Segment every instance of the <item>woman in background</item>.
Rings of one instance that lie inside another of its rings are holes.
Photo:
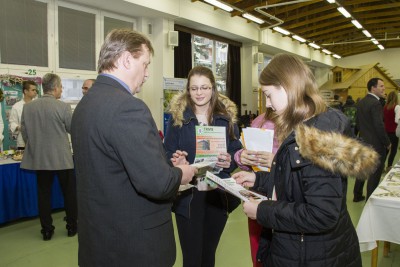
[[[398,104],[398,95],[396,91],[393,91],[388,94],[385,105],[383,109],[384,115],[384,122],[385,130],[390,140],[391,144],[390,152],[389,152],[386,171],[388,172],[391,168],[396,154],[398,145],[399,139],[396,135],[396,131],[397,125],[399,121],[400,115],[400,107]]]
[[[164,141],[168,156],[174,161],[180,156],[186,155],[188,163],[193,164],[196,154],[196,134],[195,127],[199,125],[204,126],[221,126],[226,128],[226,142],[227,152],[220,153],[217,164],[222,170],[217,175],[222,178],[229,178],[230,174],[237,166],[232,159],[236,151],[242,148],[239,138],[239,131],[236,122],[237,109],[235,104],[226,97],[218,93],[212,71],[206,67],[198,66],[189,71],[187,84],[185,93],[177,95],[171,100],[170,106],[171,118],[168,124]],[[229,212],[233,211],[240,203],[239,199],[219,189],[211,190],[199,180],[197,188],[191,188],[180,193],[174,203],[173,210],[175,214],[179,237],[182,250],[184,267],[191,266],[213,267],[215,263],[215,253],[227,220]]]
[[[335,109],[327,107],[319,92],[317,84],[311,71],[301,59],[292,55],[280,54],[274,57],[262,72],[259,79],[262,90],[267,98],[267,105],[273,109],[276,114],[275,127],[280,145],[273,162],[270,172],[240,172],[233,175],[239,184],[250,187],[267,195],[271,199],[259,202],[253,200],[243,204],[243,210],[248,217],[256,220],[264,227],[258,252],[264,266],[272,266],[343,267],[362,267],[358,238],[346,207],[347,176],[366,178],[374,170],[378,156],[375,151],[353,139],[349,120],[343,113]]]
[[[256,151],[251,151],[246,149],[242,149],[236,152],[234,158],[238,166],[241,170],[250,171],[252,170],[251,166],[259,166],[263,167],[270,168],[273,159],[279,147],[278,140],[275,133],[274,136],[272,152]],[[253,267],[261,267],[262,264],[258,258],[257,260],[257,253],[259,245],[260,236],[262,231],[262,226],[255,220],[248,218],[248,229],[249,233],[251,254],[253,265]],[[272,130],[274,130],[274,120],[276,116],[271,108],[267,108],[265,113],[263,113],[256,117],[253,121],[250,127]]]

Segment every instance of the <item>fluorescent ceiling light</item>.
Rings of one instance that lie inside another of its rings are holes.
[[[362,25],[356,20],[352,20],[351,22],[359,29],[363,28],[362,27]]]
[[[316,49],[320,49],[320,46],[319,46],[314,43],[309,43],[308,45]]]
[[[274,30],[281,33],[285,35],[289,35],[291,33],[289,32],[288,31],[283,29],[283,28],[278,27],[274,27],[273,30]]]
[[[335,54],[332,56],[338,59],[340,59],[342,57],[336,54]]]
[[[328,3],[335,3],[335,0],[327,0]]]
[[[375,38],[372,38],[371,41],[376,45],[380,44],[379,43]]]
[[[378,47],[380,50],[384,50],[385,49],[382,45],[378,45]]]
[[[371,37],[371,34],[366,30],[361,31],[368,37]]]
[[[341,13],[343,13],[341,14],[347,18],[351,17],[350,13],[344,8],[342,7],[338,7],[337,10]]]
[[[297,40],[302,43],[303,43],[307,41],[303,38],[297,35],[294,35],[291,37]]]
[[[243,17],[259,24],[263,24],[264,22],[265,21],[252,15],[248,13],[245,13],[241,15],[243,16]]]
[[[233,10],[233,8],[227,5],[216,0],[203,0],[206,2],[215,6],[228,12],[234,11]]]
[[[321,51],[327,54],[330,55],[331,53],[329,50],[324,49]]]

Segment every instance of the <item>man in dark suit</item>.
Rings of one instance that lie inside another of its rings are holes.
[[[111,31],[102,46],[98,62],[98,76],[94,85],[76,107],[72,121],[72,141],[76,165],[78,201],[79,256],[78,262],[81,267],[90,266],[157,266],[171,266],[175,263],[176,252],[171,213],[171,201],[177,193],[180,184],[187,184],[195,174],[195,168],[185,164],[184,156],[174,162],[175,168],[166,156],[156,125],[146,104],[132,95],[140,91],[141,87],[148,77],[148,68],[153,50],[150,40],[140,33],[127,29]]]
[[[376,170],[369,178],[367,184],[367,200],[379,183],[385,163],[386,154],[390,147],[390,141],[385,131],[383,120],[383,109],[379,98],[384,98],[385,88],[383,80],[379,78],[371,78],[367,84],[368,94],[357,104],[356,123],[357,127],[359,130],[359,135],[363,141],[371,145],[380,156],[380,162]],[[364,182],[357,179],[354,186],[354,202],[358,202],[363,200],[366,198],[362,195]]]

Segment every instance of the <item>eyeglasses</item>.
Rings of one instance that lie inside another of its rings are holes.
[[[211,86],[202,86],[200,87],[190,87],[190,91],[193,92],[195,92],[199,90],[204,92],[205,91],[206,91],[212,88]]]

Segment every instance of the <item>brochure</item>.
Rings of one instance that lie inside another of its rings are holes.
[[[273,145],[274,131],[272,130],[257,128],[247,127],[242,130],[242,135],[243,143],[244,147],[248,150],[259,151],[272,152]],[[264,167],[260,166],[252,166],[252,169],[257,172],[258,171],[270,171],[269,168]]]
[[[213,168],[211,171],[213,173],[219,173],[222,168],[216,167],[217,159],[220,152],[227,152],[226,141],[226,128],[217,126],[196,126],[196,156],[193,164],[203,163],[202,167],[206,165]],[[196,175],[200,177],[200,174]]]
[[[222,179],[215,175],[210,172],[206,171],[206,176],[205,178],[213,183],[217,184],[220,187],[229,193],[237,197],[246,202],[250,201],[250,198],[252,198],[259,201],[268,200],[268,198],[267,197],[254,192],[249,190],[238,184],[236,182],[233,178],[228,178]]]

